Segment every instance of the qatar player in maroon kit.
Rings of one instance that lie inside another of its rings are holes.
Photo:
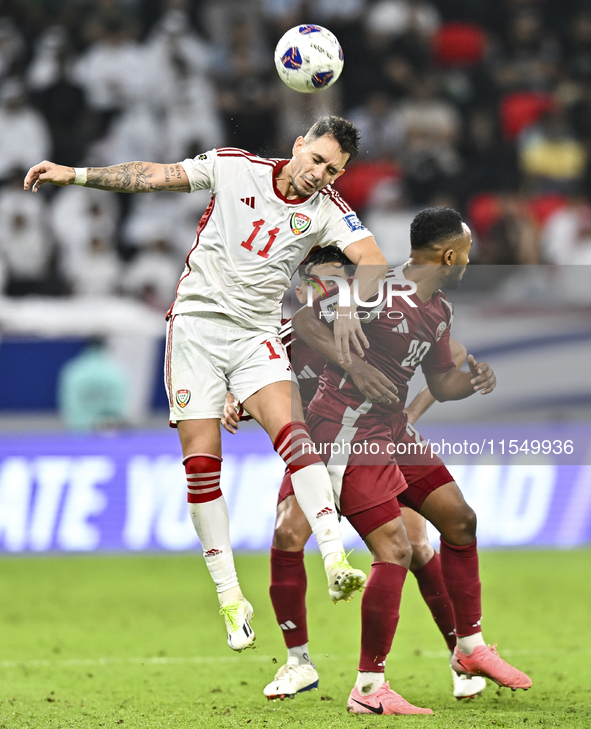
[[[319,677],[309,655],[305,597],[307,580],[304,562],[304,547],[311,533],[305,518],[295,498],[290,477],[286,471],[279,493],[276,524],[271,552],[271,579],[270,594],[278,624],[281,628],[288,653],[288,663],[279,668],[274,679],[263,691],[269,699],[292,697],[297,693],[318,687]],[[439,555],[429,544],[424,518],[410,508],[403,508],[402,512],[412,549],[411,570],[415,576],[422,595],[449,649],[453,651],[455,640],[452,609],[442,577]],[[310,291],[315,298],[332,285],[336,277],[346,279],[353,276],[355,268],[344,254],[334,246],[312,251],[302,268],[301,283],[295,290],[298,301],[304,305]],[[318,389],[318,380],[326,364],[326,360],[296,337],[291,325],[291,319],[286,319],[282,327],[282,341],[288,351],[305,410]],[[485,689],[485,680],[479,677],[468,678],[452,672],[454,696],[459,699],[476,696]],[[233,397],[229,397],[222,422],[228,432],[235,433],[243,416]],[[426,388],[408,407],[409,421],[414,422],[435,401]],[[466,349],[453,339],[451,343],[454,362],[460,368],[466,359]]]
[[[389,273],[382,290],[382,299],[357,309],[369,346],[346,358],[337,351],[329,324],[335,317],[336,294],[300,310],[293,319],[296,332],[330,363],[308,411],[308,425],[327,465],[341,481],[340,507],[369,547],[374,561],[362,603],[362,641],[358,680],[349,698],[348,709],[355,713],[417,713],[416,707],[409,706],[382,681],[385,664],[397,625],[400,595],[410,560],[410,547],[398,502],[411,507],[428,519],[441,533],[441,567],[453,609],[457,642],[451,664],[458,673],[488,677],[502,686],[527,689],[532,685],[530,678],[500,659],[494,648],[487,647],[481,633],[481,595],[476,544],[476,518],[443,463],[427,449],[417,456],[399,456],[421,439],[409,425],[403,409],[409,380],[420,363],[432,395],[440,401],[466,398],[476,392],[488,395],[497,383],[489,366],[468,356],[468,373],[454,367],[448,342],[453,308],[439,288],[457,288],[466,268],[471,244],[471,233],[457,212],[446,208],[430,208],[418,214],[411,225],[411,258],[407,265]],[[343,452],[347,443],[352,454],[341,461],[331,456],[337,443]],[[376,445],[377,456],[367,456],[362,444]],[[392,456],[405,461],[406,481]],[[406,296],[386,296],[395,290],[408,292]]]

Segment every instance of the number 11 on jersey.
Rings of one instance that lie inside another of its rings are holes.
[[[250,251],[253,251],[253,243],[265,222],[263,219],[253,222],[253,229],[248,239],[242,242],[241,246]],[[281,229],[276,227],[268,231],[269,239],[264,248],[258,251],[257,254],[258,255],[265,259],[269,257],[269,251]]]

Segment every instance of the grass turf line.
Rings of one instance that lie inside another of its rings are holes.
[[[240,555],[237,559],[243,590],[256,609],[257,649],[234,655],[226,645],[223,621],[217,614],[217,601],[202,559],[193,555],[18,557],[0,559],[0,729],[131,727],[141,729],[314,727],[363,729],[383,725],[468,729],[484,727],[591,727],[591,631],[589,624],[591,551],[488,551],[481,554],[485,620],[482,626],[486,640],[499,643],[500,654],[531,675],[535,685],[528,693],[499,689],[490,682],[482,699],[460,702],[453,699],[445,646],[410,574],[405,587],[400,624],[385,674],[393,688],[413,703],[434,709],[435,717],[352,717],[345,712],[346,699],[355,679],[359,644],[359,597],[349,604],[332,605],[328,597],[321,562],[317,553],[307,557],[311,655],[320,672],[320,689],[283,702],[266,702],[261,690],[285,659],[285,649],[268,598],[269,568],[267,555]],[[368,556],[353,554],[353,563],[369,569]]]

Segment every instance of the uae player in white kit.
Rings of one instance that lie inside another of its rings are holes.
[[[317,540],[329,581],[329,593],[333,601],[346,600],[365,585],[365,574],[350,567],[345,557],[328,473],[318,456],[313,454],[296,383],[292,382],[291,366],[278,337],[282,297],[296,268],[314,246],[337,245],[357,267],[358,296],[364,301],[373,295],[388,266],[371,235],[329,185],[343,173],[345,165],[357,152],[359,134],[352,124],[337,117],[325,117],[295,141],[291,160],[269,160],[232,148],[218,149],[174,165],[135,161],[105,168],[69,168],[45,161],[29,169],[23,186],[36,192],[41,184],[78,185],[121,192],[188,191],[211,189],[212,200],[200,223],[168,320],[166,370],[165,375],[171,410],[171,423],[178,426],[187,478],[189,509],[211,575],[216,586],[231,648],[239,651],[253,644],[252,608],[240,591],[230,543],[228,513],[220,487],[221,446],[220,421],[228,388],[241,400],[246,411],[264,427],[290,471],[295,494]],[[350,342],[360,354],[368,342],[350,308],[343,307],[335,337],[341,355],[348,359]]]

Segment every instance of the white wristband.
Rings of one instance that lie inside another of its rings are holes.
[[[74,167],[75,175],[75,179],[73,183],[75,185],[85,186],[87,179],[87,168],[78,168]]]

